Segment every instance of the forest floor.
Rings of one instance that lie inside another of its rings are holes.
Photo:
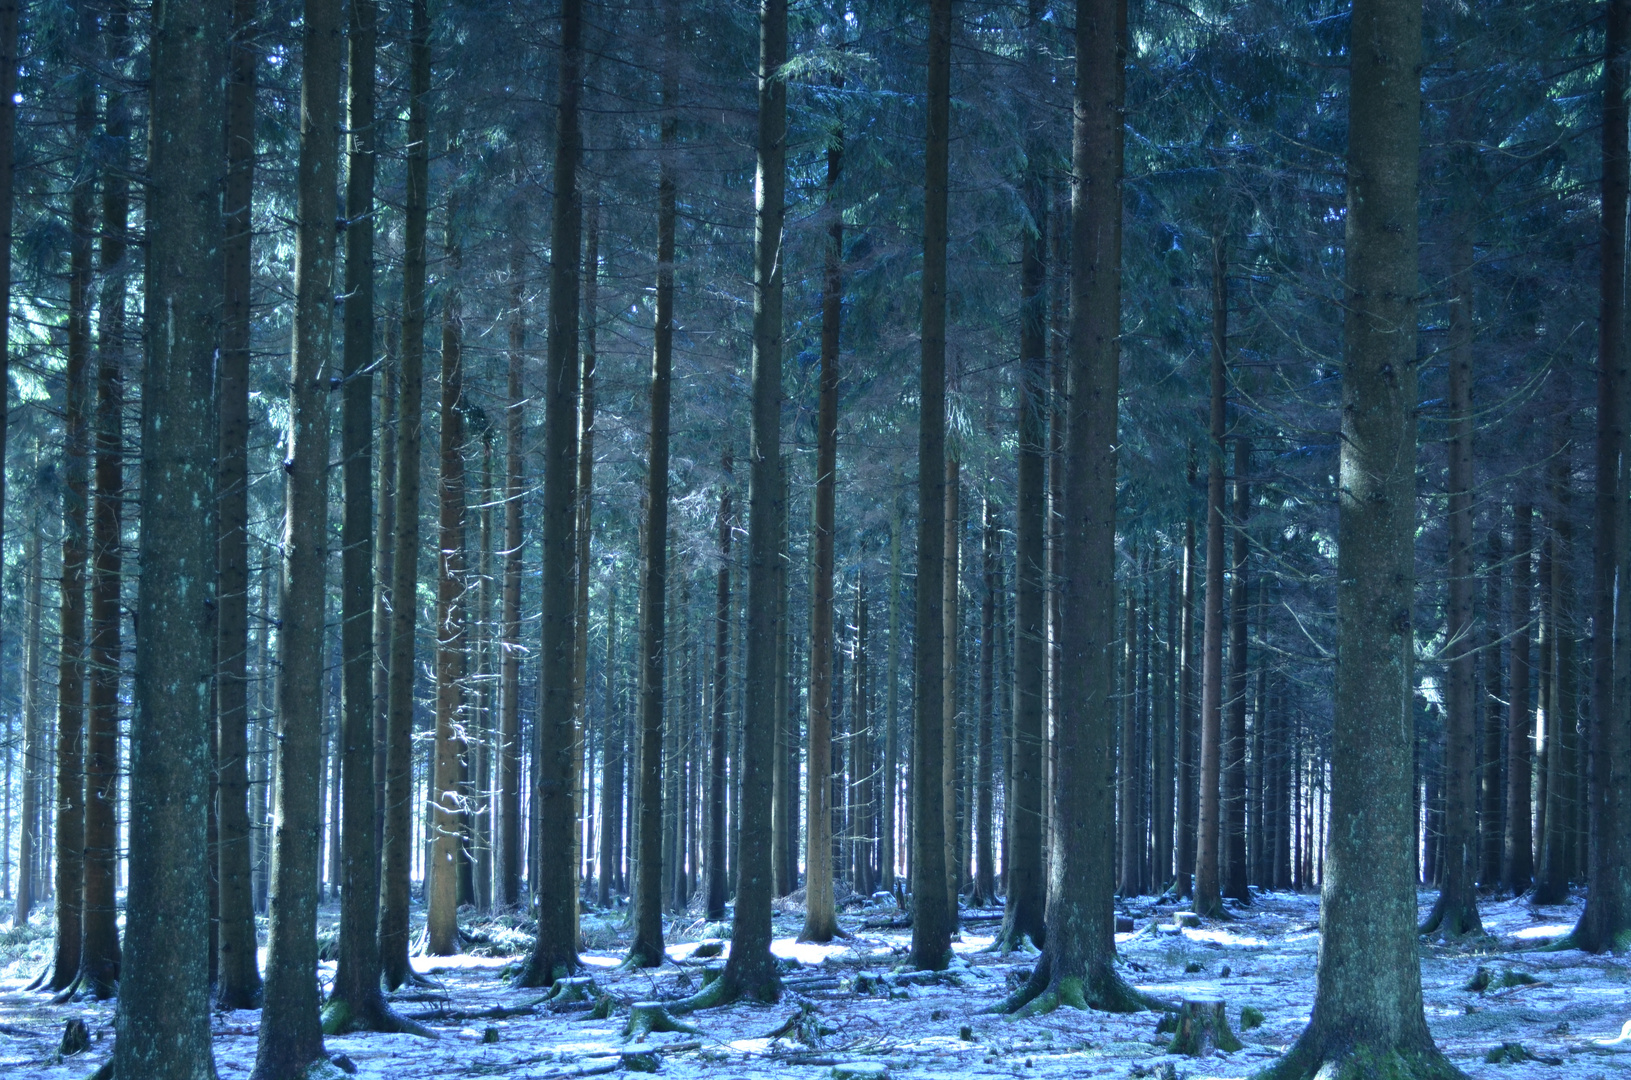
[[[897,984],[892,972],[904,962],[910,931],[864,926],[888,919],[888,910],[852,910],[840,920],[852,939],[822,946],[795,943],[802,917],[791,910],[777,914],[775,953],[787,960],[787,993],[776,1006],[738,1005],[688,1016],[702,1032],[661,1034],[631,1045],[620,1038],[627,1009],[595,1021],[578,1004],[554,1011],[539,991],[510,988],[501,975],[529,940],[513,917],[469,924],[469,954],[451,958],[415,957],[414,966],[435,984],[395,996],[396,1010],[426,1022],[441,1038],[363,1035],[330,1038],[326,1044],[363,1078],[486,1078],[540,1080],[657,1069],[668,1075],[803,1080],[840,1076],[937,1078],[999,1076],[1059,1080],[1064,1077],[1239,1078],[1272,1063],[1304,1028],[1313,999],[1318,897],[1269,892],[1227,921],[1176,930],[1173,905],[1142,898],[1119,908],[1135,927],[1117,938],[1128,979],[1160,998],[1221,998],[1244,1049],[1199,1059],[1169,1055],[1154,1014],[1112,1015],[1071,1010],[1015,1021],[989,1012],[1031,967],[1032,959],[986,953],[999,911],[967,911],[953,969],[931,985]],[[1486,902],[1481,906],[1488,938],[1455,946],[1421,945],[1427,1017],[1440,1046],[1467,1075],[1484,1080],[1592,1080],[1631,1076],[1631,1039],[1618,1039],[1631,1014],[1631,962],[1537,948],[1569,930],[1580,910],[1575,902],[1536,910],[1524,901]],[[50,929],[37,925],[0,934],[0,1070],[6,1077],[81,1080],[111,1051],[113,1004],[86,1002],[57,1007],[22,989],[47,959]],[[726,928],[685,919],[670,924],[670,963],[655,971],[618,973],[622,915],[585,915],[585,962],[598,990],[623,1003],[674,998],[696,989],[705,960],[692,959],[698,945]],[[258,1013],[228,1011],[213,1018],[217,1067],[226,1080],[247,1076],[255,1057]],[[63,1060],[57,1052],[65,1020],[82,1017],[93,1036],[90,1050]],[[1243,1007],[1261,1012],[1263,1023],[1245,1031]],[[1489,974],[1485,990],[1468,989],[1481,968]],[[770,1035],[803,1012],[787,1036]],[[1507,1043],[1506,1061],[1485,1061]]]

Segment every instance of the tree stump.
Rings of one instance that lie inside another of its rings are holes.
[[[545,1000],[551,1006],[572,1003],[593,1001],[596,989],[593,979],[589,977],[571,977],[557,980],[551,993]]]
[[[72,1018],[66,1021],[59,1049],[62,1058],[72,1056],[88,1051],[91,1046],[90,1034],[84,1021],[79,1018]]]
[[[1167,1052],[1195,1057],[1207,1057],[1216,1050],[1227,1052],[1239,1051],[1243,1046],[1234,1036],[1227,1023],[1224,1001],[1216,999],[1187,999],[1182,1002],[1176,1021],[1176,1031]]]

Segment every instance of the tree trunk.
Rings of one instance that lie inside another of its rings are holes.
[[[121,83],[129,47],[128,10],[116,1],[106,14],[107,63],[112,75],[106,92],[104,134],[111,147],[103,184],[103,222],[100,257],[102,281],[94,442],[94,503],[91,548],[92,569],[85,791],[84,935],[79,976],[81,988],[101,1001],[117,993],[120,959],[115,892],[118,849],[117,807],[119,792],[119,691],[122,666],[121,619],[124,363],[127,277],[123,269],[128,241],[130,111]]]
[[[578,515],[576,416],[580,378],[578,355],[582,225],[577,180],[581,143],[578,106],[582,79],[582,0],[563,0],[561,22],[546,388],[544,396],[545,446],[542,552],[542,628],[535,795],[541,837],[576,837],[577,737],[573,714],[576,629],[575,535]],[[542,859],[536,873],[538,935],[520,984],[540,987],[576,973],[578,966],[578,861],[575,841],[568,841],[571,857]]]
[[[1575,796],[1573,746],[1577,716],[1573,574],[1573,525],[1570,508],[1568,441],[1559,434],[1548,473],[1552,507],[1550,529],[1550,598],[1547,631],[1550,639],[1548,693],[1545,703],[1545,815],[1541,830],[1537,874],[1531,897],[1534,904],[1554,905],[1567,900],[1571,868],[1569,854]]]
[[[37,508],[28,537],[26,559],[25,625],[22,696],[24,739],[23,746],[24,780],[21,805],[18,884],[12,921],[15,929],[27,925],[40,881],[36,864],[43,849],[41,842],[41,790],[45,780],[44,760],[46,753],[40,713],[41,686],[40,681],[43,611],[42,518]],[[6,9],[0,6],[0,20],[7,18]],[[0,36],[7,32],[0,21]]]
[[[462,313],[459,276],[462,260],[458,202],[451,194],[446,207],[442,335],[438,502],[435,725],[430,810],[432,814],[431,861],[427,868],[425,893],[427,913],[425,951],[430,956],[448,956],[458,953],[457,916],[462,839],[467,818],[462,780],[468,745],[463,732],[467,722],[463,689],[468,641],[464,595],[467,583],[464,544],[466,505],[464,453],[465,438],[462,356]]]
[[[984,499],[984,518],[982,562],[984,587],[981,614],[980,665],[980,693],[974,785],[976,798],[974,811],[975,863],[973,906],[984,907],[994,903],[997,896],[993,841],[993,730],[997,696],[993,682],[995,672],[996,600],[1001,587],[996,512],[992,499]]]
[[[895,856],[897,803],[896,799],[899,747],[899,671],[900,629],[899,616],[901,584],[900,551],[902,526],[900,504],[896,501],[890,518],[887,652],[885,664],[885,727],[880,791],[879,872],[878,888],[893,892],[897,871]]]
[[[1476,779],[1477,735],[1475,675],[1473,544],[1473,427],[1471,394],[1473,375],[1473,239],[1463,196],[1451,213],[1448,396],[1448,544],[1446,632],[1448,659],[1444,775],[1444,831],[1439,845],[1442,870],[1439,897],[1421,929],[1448,938],[1483,932],[1475,898],[1478,869]],[[1463,162],[1462,178],[1471,181]]]
[[[510,907],[520,902],[521,893],[520,751],[519,702],[521,658],[520,637],[520,603],[523,537],[522,528],[524,414],[523,370],[525,361],[526,323],[522,233],[517,229],[511,248],[507,391],[505,417],[505,441],[504,558],[500,635],[500,690],[497,853],[497,894],[499,903]]]
[[[1344,354],[1338,534],[1337,649],[1329,820],[1343,824],[1329,830],[1320,923],[1322,931],[1315,1002],[1309,1026],[1287,1056],[1265,1074],[1280,1080],[1355,1071],[1406,1077],[1455,1075],[1455,1070],[1435,1048],[1423,1012],[1417,939],[1410,787],[1413,737],[1412,692],[1417,371],[1417,227],[1422,3],[1418,0],[1356,0],[1352,17]]]
[[[1602,141],[1603,183],[1601,202],[1601,302],[1597,404],[1592,681],[1593,720],[1590,725],[1589,830],[1586,907],[1571,937],[1574,945],[1588,952],[1624,951],[1631,946],[1631,792],[1631,734],[1624,719],[1631,700],[1631,611],[1614,597],[1626,592],[1628,522],[1625,501],[1631,444],[1627,426],[1631,421],[1631,360],[1625,349],[1626,210],[1631,181],[1627,92],[1631,77],[1631,0],[1610,0],[1606,20]]]
[[[1146,1000],[1121,980],[1114,967],[1114,773],[1115,509],[1122,199],[1125,0],[1079,0],[1076,10],[1072,188],[1068,422],[1065,438],[1058,614],[1057,765],[1046,945],[1028,985],[1008,1000],[1006,1007],[1041,1013],[1062,1004],[1119,1011],[1141,1009]]]
[[[665,0],[663,5],[662,112],[659,157],[654,346],[649,400],[650,422],[638,652],[639,676],[639,709],[637,763],[638,793],[635,827],[633,910],[634,937],[626,963],[631,966],[658,967],[665,959],[663,936],[662,761],[666,619],[669,443],[673,333],[673,271],[675,252],[675,168],[677,68],[681,32],[678,0]]]
[[[1235,436],[1233,557],[1231,567],[1230,634],[1228,698],[1222,747],[1223,809],[1226,849],[1223,895],[1246,905],[1251,902],[1247,840],[1247,760],[1248,630],[1249,588],[1247,566],[1249,551],[1248,525],[1251,506],[1248,477],[1252,443],[1244,436]]]
[[[1161,667],[1155,679],[1152,756],[1152,891],[1160,896],[1173,881],[1174,769],[1174,736],[1173,711],[1176,686],[1175,667],[1179,657],[1177,642],[1178,569],[1175,564],[1168,567],[1165,607],[1165,627],[1161,643],[1155,646]]]
[[[614,888],[621,889],[620,874],[623,839],[623,795],[626,751],[625,718],[616,694],[617,596],[615,582],[608,580],[606,588],[607,629],[606,633],[604,706],[606,734],[602,758],[602,770],[597,901],[602,908],[609,907]]]
[[[1038,947],[1044,942],[1045,873],[1043,859],[1045,708],[1048,631],[1046,623],[1046,493],[1047,429],[1048,227],[1047,198],[1040,154],[1031,154],[1023,188],[1029,221],[1022,233],[1018,426],[1015,496],[1015,570],[1012,725],[1005,797],[1005,913],[995,944],[1003,952],[1019,947],[1026,936]],[[1031,34],[1040,34],[1040,11],[1032,4]],[[1033,48],[1032,64],[1041,67],[1040,50]]]
[[[1226,429],[1227,275],[1225,242],[1221,236],[1213,236],[1209,467],[1208,471],[1204,616],[1203,620],[1199,806],[1196,847],[1195,910],[1207,917],[1223,916],[1224,821],[1228,809],[1222,803],[1223,728],[1224,532],[1224,441]]]
[[[715,641],[709,759],[708,816],[708,848],[704,861],[706,872],[706,916],[709,921],[722,921],[725,915],[726,883],[727,727],[727,711],[731,617],[730,551],[733,527],[732,498],[729,486],[732,464],[730,452],[727,448],[722,465],[725,480],[720,489],[717,523],[720,562],[717,574],[715,625]]]
[[[1506,805],[1502,866],[1502,884],[1516,897],[1529,889],[1533,876],[1532,788],[1532,717],[1530,698],[1532,616],[1531,593],[1533,546],[1531,506],[1526,501],[1514,507],[1511,606],[1510,686],[1508,691]]]
[[[146,333],[141,430],[141,476],[135,659],[130,742],[129,847],[144,856],[129,860],[125,947],[121,968],[112,1074],[123,1080],[194,1080],[215,1075],[210,1030],[207,940],[207,809],[197,787],[211,765],[210,717],[196,677],[213,666],[212,567],[215,532],[210,463],[215,455],[213,396],[222,302],[221,144],[228,31],[225,5],[163,6],[152,9],[149,48],[151,62],[145,294]]]
[[[790,750],[797,752],[789,712],[792,695],[788,690],[791,673],[788,594],[787,479],[788,464],[783,454],[778,467],[780,488],[776,529],[778,549],[776,595],[777,617],[777,684],[774,710],[775,743],[772,770],[773,829],[771,862],[776,894],[783,897],[791,892],[796,867],[797,823],[793,805],[797,800],[796,765],[789,765]]]
[[[267,972],[254,1080],[295,1080],[324,1055],[315,972],[319,834],[321,827],[324,608],[327,559],[328,462],[330,446],[326,367],[332,355],[337,167],[341,25],[338,0],[305,0],[295,270],[295,326],[290,368],[288,452],[285,467],[284,573],[279,608],[278,733],[279,751]]]
[[[408,957],[410,880],[416,836],[413,824],[414,798],[413,732],[414,720],[415,643],[420,525],[421,454],[428,200],[428,112],[431,89],[430,20],[427,0],[410,0],[407,144],[403,256],[403,309],[397,430],[393,560],[385,792],[385,818],[379,934],[383,983],[392,991],[413,977]]]
[[[20,0],[0,0],[0,389],[9,388],[10,330],[10,304],[12,291],[11,248],[14,236],[13,226],[15,177],[14,144],[16,129],[16,108],[15,91],[19,67],[18,54]],[[9,391],[0,394],[0,462],[5,462],[9,413]],[[27,921],[29,904],[22,904],[20,890],[18,907],[14,908],[14,922],[19,926]],[[5,477],[0,474],[0,538],[3,534],[6,487]],[[29,838],[31,853],[35,850],[32,821],[25,816],[22,835]],[[31,867],[19,867],[19,877],[28,873],[31,892],[35,883]],[[25,758],[25,787],[31,786],[30,759]],[[34,747],[38,753],[40,735],[36,730]],[[38,693],[31,682],[27,692]]]
[[[1193,513],[1186,515],[1184,540],[1178,665],[1177,786],[1177,829],[1176,844],[1177,893],[1181,897],[1193,897],[1196,860],[1199,768],[1194,685],[1194,639],[1196,536]],[[1196,484],[1196,457],[1190,452],[1186,491],[1193,492]]]
[[[600,201],[593,195],[585,212],[586,232],[582,277],[582,337],[576,475],[576,619],[574,645],[574,713],[577,730],[575,767],[578,780],[576,816],[581,823],[590,807],[584,756],[588,730],[587,705],[590,551],[594,454],[596,337],[598,286]],[[584,875],[595,876],[593,851],[586,862],[579,853]],[[589,835],[593,839],[592,820]]]
[[[1487,889],[1497,889],[1501,881],[1504,791],[1502,752],[1506,708],[1502,683],[1502,628],[1500,622],[1504,552],[1497,503],[1496,520],[1487,537],[1485,601],[1481,747],[1478,778],[1479,820],[1479,884]]]
[[[377,857],[383,853],[389,688],[389,664],[391,624],[391,576],[394,562],[396,445],[400,338],[401,323],[393,308],[388,307],[383,320],[386,328],[385,355],[381,364],[382,383],[377,444],[377,512],[374,524],[373,585],[373,689],[374,699],[373,768],[374,772],[373,813],[374,846]],[[379,877],[376,870],[376,912],[373,918],[376,925]]]
[[[942,752],[941,757],[942,823],[947,871],[948,917],[954,934],[958,925],[958,897],[965,875],[962,838],[963,808],[959,793],[959,767],[963,760],[960,745],[960,722],[959,649],[962,643],[962,621],[960,603],[962,518],[960,464],[954,453],[948,452],[946,463],[944,531],[944,572],[942,578]]]
[[[247,674],[248,628],[248,407],[250,352],[254,135],[257,50],[249,43],[256,24],[256,0],[234,0],[227,80],[224,282],[220,364],[218,378],[216,494],[218,511],[217,600],[219,607],[216,683],[218,806],[219,953],[216,1001],[223,1009],[255,1008],[261,1000],[261,974],[258,966],[248,799]]]
[[[1119,590],[1124,597],[1121,641],[1121,670],[1117,691],[1117,706],[1119,713],[1119,731],[1117,735],[1116,799],[1117,841],[1117,892],[1124,898],[1138,895],[1141,864],[1137,806],[1139,775],[1137,747],[1137,699],[1136,686],[1139,627],[1134,578],[1139,568],[1139,554],[1135,545],[1132,549],[1128,578],[1120,583]]]
[[[55,908],[57,918],[54,969],[47,988],[59,992],[76,984],[82,959],[85,826],[84,747],[85,723],[87,534],[89,445],[88,378],[91,344],[91,290],[95,171],[88,159],[75,169],[70,196],[69,276],[63,414],[63,526],[59,632],[56,864]],[[96,83],[90,70],[79,74],[75,114],[75,143],[87,153],[95,135]],[[95,41],[96,17],[89,5],[81,5],[77,14],[80,41]]]
[[[834,197],[843,159],[842,131],[833,133],[827,149],[827,211],[831,218],[825,246],[822,302],[820,394],[817,415],[816,487],[811,527],[811,592],[806,847],[806,918],[800,941],[829,942],[838,933],[834,901],[832,720],[837,699],[833,690],[835,497],[840,337],[843,287],[842,270],[843,223]]]
[[[771,951],[773,884],[770,865],[772,725],[767,722],[776,703],[778,623],[776,597],[779,538],[783,493],[780,472],[784,273],[782,242],[786,178],[787,84],[781,73],[788,56],[787,0],[763,0],[760,17],[754,288],[747,592],[743,716],[754,718],[742,728],[739,808],[735,857],[736,883],[731,952],[720,981],[720,996],[772,1002],[780,998],[780,981]]]

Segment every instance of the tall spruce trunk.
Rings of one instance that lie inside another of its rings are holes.
[[[1228,696],[1222,752],[1223,809],[1226,849],[1223,895],[1246,905],[1251,902],[1247,840],[1247,703],[1249,668],[1248,641],[1249,586],[1247,568],[1250,547],[1248,529],[1251,506],[1249,481],[1251,441],[1241,434],[1235,437],[1234,471],[1233,554],[1231,566],[1230,635]]]
[[[459,277],[462,259],[458,200],[450,195],[446,206],[441,353],[440,435],[439,440],[435,687],[435,719],[431,798],[431,860],[426,870],[426,954],[444,957],[458,953],[457,910],[459,905],[464,835],[468,819],[463,784],[468,745],[464,732],[467,723],[464,681],[470,638],[467,626],[465,536],[466,514],[465,433],[462,349],[462,312]]]
[[[1146,1000],[1123,981],[1114,968],[1114,811],[1115,494],[1118,416],[1124,73],[1127,10],[1125,0],[1078,0],[1075,13],[1076,56],[1072,139],[1068,417],[1064,442],[1058,599],[1057,752],[1046,944],[1028,983],[1005,1003],[1006,1008],[1034,1014],[1064,1005],[1122,1011],[1143,1009]]]
[[[1177,565],[1168,567],[1165,607],[1165,626],[1158,649],[1161,667],[1156,679],[1153,714],[1154,738],[1152,745],[1152,891],[1160,896],[1174,880],[1174,813],[1175,737],[1173,713],[1177,686],[1176,667],[1179,659],[1177,610],[1179,597]]]
[[[218,824],[219,940],[216,999],[223,1009],[254,1008],[260,1003],[262,982],[257,958],[248,771],[248,465],[253,191],[255,103],[258,51],[249,41],[256,29],[256,0],[234,0],[226,86],[226,171],[223,196],[225,222],[220,362],[217,380],[218,426],[216,481],[218,516],[217,567],[218,638],[216,645],[216,757],[219,773],[217,811]]]
[[[23,749],[23,783],[18,865],[18,884],[12,920],[13,928],[27,926],[41,880],[37,865],[43,850],[41,843],[41,789],[44,783],[46,750],[40,712],[41,687],[40,678],[43,613],[43,574],[42,557],[43,517],[36,505],[26,547],[25,625],[22,673]],[[0,19],[7,17],[0,8]]]
[[[324,711],[324,616],[328,551],[328,463],[330,448],[327,369],[332,355],[338,168],[341,13],[338,0],[305,0],[302,40],[301,123],[297,187],[294,332],[290,368],[282,587],[279,608],[278,731],[277,792],[265,991],[253,1080],[295,1080],[324,1055],[316,974],[317,952],[318,846],[322,823],[322,719]]]
[[[1194,681],[1194,627],[1196,576],[1196,532],[1193,512],[1185,518],[1180,620],[1178,642],[1177,740],[1176,853],[1177,894],[1181,897],[1193,897],[1196,859],[1200,766]],[[1193,492],[1196,485],[1196,466],[1193,451],[1189,458],[1187,491]]]
[[[958,924],[958,897],[965,875],[962,829],[964,806],[958,790],[962,761],[959,720],[961,712],[959,649],[962,643],[962,625],[960,600],[962,519],[960,461],[949,447],[946,462],[942,594],[942,680],[941,743],[942,824],[947,872],[947,899],[949,924],[955,934]]]
[[[211,763],[210,716],[203,688],[213,665],[214,456],[213,389],[220,336],[222,275],[221,143],[228,31],[225,5],[153,7],[148,38],[151,69],[147,181],[144,363],[137,591],[128,829],[129,848],[144,855],[129,861],[125,945],[121,966],[112,1075],[120,1080],[199,1080],[215,1076],[210,1029],[207,941],[208,895],[207,807],[198,792]]]
[[[1130,553],[1129,579],[1121,582],[1118,589],[1124,601],[1120,644],[1121,672],[1116,689],[1119,730],[1116,736],[1116,751],[1117,891],[1122,897],[1136,896],[1140,893],[1141,849],[1137,802],[1140,785],[1138,754],[1136,675],[1139,633],[1135,577],[1139,567],[1139,553],[1135,543]]]
[[[10,332],[10,303],[12,291],[11,246],[14,238],[13,217],[15,202],[15,181],[16,85],[19,68],[19,14],[23,0],[0,0],[0,387],[9,387]],[[9,393],[0,393],[0,461],[5,461],[9,412]],[[0,476],[0,537],[3,533],[6,484],[4,476]],[[25,816],[24,835],[29,833],[29,822]],[[20,866],[20,873],[30,873]],[[24,912],[21,917],[24,922],[28,915]]]
[[[584,209],[585,237],[582,277],[582,312],[580,382],[577,424],[578,435],[576,469],[575,588],[577,618],[574,642],[574,712],[577,734],[574,766],[577,778],[576,817],[581,822],[586,821],[591,844],[595,837],[588,778],[594,764],[591,753],[587,770],[583,758],[588,736],[587,706],[590,554],[596,405],[595,386],[600,204],[598,196],[592,196]],[[586,861],[579,851],[585,877],[597,876],[592,846]],[[610,710],[603,712],[603,723],[609,721]]]
[[[1227,809],[1222,805],[1221,774],[1223,759],[1223,663],[1225,546],[1224,541],[1224,442],[1226,427],[1227,273],[1225,242],[1221,236],[1214,235],[1212,255],[1212,311],[1210,383],[1210,417],[1206,514],[1206,548],[1202,656],[1202,679],[1198,817],[1194,891],[1195,911],[1209,917],[1223,915],[1224,819]]]
[[[1485,572],[1485,611],[1482,638],[1483,657],[1482,718],[1478,775],[1479,885],[1492,891],[1500,887],[1504,823],[1503,819],[1505,788],[1502,762],[1507,706],[1503,686],[1501,606],[1503,597],[1502,582],[1505,558],[1498,506],[1495,519],[1486,539]]]
[[[662,113],[658,172],[657,267],[653,353],[649,397],[648,471],[642,549],[639,632],[637,662],[639,666],[636,788],[630,793],[638,815],[631,825],[635,833],[633,907],[634,936],[626,962],[631,966],[657,967],[665,960],[662,919],[663,889],[663,832],[662,763],[664,719],[669,465],[676,201],[675,178],[677,70],[680,35],[678,0],[665,0],[663,6]]]
[[[1043,831],[1046,668],[1048,644],[1045,593],[1047,586],[1046,545],[1047,512],[1046,491],[1047,431],[1048,229],[1060,225],[1049,221],[1045,180],[1039,153],[1031,154],[1022,190],[1029,213],[1022,240],[1015,516],[1015,581],[1012,653],[1012,719],[1005,799],[1004,871],[1006,891],[1004,919],[995,944],[1001,952],[1021,947],[1026,936],[1039,947],[1045,939],[1044,911],[1046,883],[1043,859]],[[1040,34],[1040,11],[1032,4],[1031,34]],[[1041,66],[1040,49],[1033,48],[1032,65]]]
[[[1631,692],[1631,606],[1614,598],[1625,595],[1631,560],[1625,549],[1628,530],[1626,492],[1631,464],[1631,361],[1625,346],[1626,211],[1631,182],[1631,150],[1628,146],[1628,90],[1631,86],[1631,0],[1610,0],[1607,11],[1603,95],[1599,355],[1595,473],[1592,666],[1587,875],[1587,904],[1570,938],[1577,947],[1593,953],[1631,950],[1631,790],[1631,730],[1625,720]]]
[[[727,739],[729,662],[731,631],[731,600],[730,553],[734,524],[731,492],[729,487],[732,463],[728,448],[721,466],[725,479],[720,488],[716,525],[720,560],[716,576],[715,644],[709,741],[707,809],[707,851],[704,857],[706,877],[706,918],[711,921],[724,920],[727,891],[726,874]]]
[[[734,866],[736,879],[731,952],[718,983],[720,999],[745,998],[770,1003],[780,998],[781,984],[771,951],[773,882],[770,861],[773,710],[776,704],[778,631],[777,570],[782,513],[781,436],[784,262],[782,246],[786,181],[787,97],[788,10],[786,0],[761,0],[760,22],[753,284],[752,407],[749,460],[747,580],[743,712]]]
[[[1530,888],[1533,872],[1532,785],[1532,712],[1530,704],[1532,619],[1533,509],[1527,501],[1514,506],[1511,605],[1511,636],[1506,737],[1507,757],[1505,826],[1502,857],[1502,885],[1516,897]]]
[[[521,981],[523,985],[547,986],[578,969],[578,878],[580,867],[576,849],[577,734],[573,711],[576,632],[577,414],[580,374],[578,353],[582,223],[577,178],[581,148],[579,113],[583,59],[583,0],[563,0],[558,78],[552,248],[544,410],[545,434],[541,549],[543,562],[539,709],[537,726],[534,798],[540,837],[566,838],[566,857],[544,857],[535,872],[537,936]]]
[[[410,0],[405,206],[404,211],[402,331],[397,429],[391,624],[386,738],[385,812],[379,933],[383,986],[393,991],[413,977],[408,957],[410,880],[415,842],[413,749],[416,618],[420,529],[421,456],[428,199],[428,112],[431,89],[430,18],[427,0]]]
[[[599,823],[597,901],[601,907],[609,907],[614,889],[620,890],[624,828],[623,821],[626,748],[626,720],[617,695],[616,677],[617,663],[617,592],[615,583],[608,581],[606,588],[606,634],[604,679],[605,737],[602,761],[601,804]]]
[[[1540,831],[1538,863],[1531,901],[1538,905],[1560,904],[1568,898],[1572,867],[1571,846],[1575,807],[1574,754],[1578,711],[1574,588],[1574,536],[1569,479],[1569,442],[1560,431],[1548,471],[1551,502],[1549,578],[1549,672],[1545,702],[1545,760],[1544,817]]]
[[[1328,820],[1333,821],[1324,862],[1316,997],[1309,1026],[1287,1056],[1265,1074],[1278,1080],[1355,1072],[1404,1077],[1444,1077],[1460,1075],[1436,1049],[1424,1018],[1417,937],[1412,798],[1416,413],[1417,406],[1418,180],[1422,3],[1418,0],[1355,0],[1352,14],[1344,342],[1338,523],[1337,650]]]
[[[117,807],[119,792],[119,692],[122,668],[121,619],[124,364],[127,280],[124,265],[128,243],[130,110],[122,83],[129,45],[128,9],[117,1],[107,11],[105,24],[109,78],[105,98],[104,136],[110,146],[102,189],[101,281],[96,408],[94,427],[94,498],[91,545],[91,578],[85,795],[84,933],[79,978],[81,990],[101,1000],[117,993],[120,955],[115,892],[118,849]]]
[[[63,518],[59,629],[55,890],[56,928],[53,969],[46,988],[61,992],[77,984],[82,956],[85,825],[84,759],[86,656],[86,606],[90,429],[88,382],[91,344],[91,292],[95,174],[88,150],[95,133],[97,87],[92,72],[86,69],[77,76],[74,138],[87,157],[75,162],[69,198],[69,265],[63,412],[62,465]],[[88,43],[96,41],[96,15],[87,2],[80,3],[77,15],[79,39]]]
[[[914,748],[911,779],[912,809],[911,889],[913,897],[913,937],[909,962],[918,969],[943,969],[949,961],[954,897],[947,888],[943,788],[940,781],[943,766],[944,638],[943,601],[945,542],[945,373],[947,289],[948,181],[952,0],[930,0],[929,18],[921,350],[919,395],[918,518],[914,678]]]
[[[997,896],[993,828],[993,745],[994,715],[998,697],[994,684],[995,665],[996,601],[1001,586],[996,511],[991,498],[984,499],[982,546],[982,565],[983,589],[980,638],[980,693],[974,785],[976,804],[974,808],[974,851],[975,861],[973,907],[984,907],[994,903]]]
[[[1447,939],[1483,932],[1475,895],[1478,877],[1477,818],[1477,757],[1476,644],[1474,639],[1473,512],[1473,424],[1472,409],[1474,245],[1467,196],[1464,192],[1452,209],[1449,242],[1448,440],[1448,541],[1446,639],[1449,658],[1445,705],[1444,830],[1440,842],[1441,871],[1439,895],[1421,930]],[[1466,161],[1457,160],[1462,180],[1470,182]]]
[[[806,920],[798,938],[803,941],[830,942],[838,933],[834,895],[832,745],[835,698],[833,686],[835,509],[839,360],[843,281],[842,269],[843,222],[834,198],[843,159],[842,130],[832,134],[826,153],[827,212],[830,216],[825,246],[821,322],[819,402],[817,412],[816,480],[811,530],[811,579],[806,847]]]
[[[389,663],[392,613],[391,580],[394,560],[396,455],[400,338],[401,323],[393,306],[387,307],[383,320],[386,330],[385,353],[381,366],[382,382],[376,464],[377,513],[374,524],[373,669],[374,719],[373,744],[374,802],[373,823],[376,858],[383,854],[389,690]],[[376,870],[376,911],[373,918],[376,929],[379,880]]]
[[[524,415],[523,375],[526,343],[526,321],[522,232],[517,228],[511,249],[505,423],[504,553],[500,624],[500,672],[497,790],[496,891],[499,904],[512,907],[521,899],[520,745],[519,701],[521,661],[520,612],[523,536],[522,528]]]
[[[899,682],[901,562],[901,509],[897,499],[890,519],[889,550],[888,618],[885,667],[885,709],[882,771],[880,779],[878,888],[894,892],[897,870],[895,857],[899,743]]]

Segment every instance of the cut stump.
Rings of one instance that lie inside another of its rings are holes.
[[[1208,1057],[1216,1050],[1232,1052],[1242,1049],[1242,1045],[1231,1031],[1227,1023],[1224,1001],[1217,999],[1185,999],[1177,1016],[1175,1033],[1167,1052],[1195,1057]]]
[[[630,1015],[623,1031],[624,1040],[642,1039],[654,1032],[664,1032],[700,1034],[702,1029],[676,1019],[670,1014],[661,1002],[634,1002],[630,1007]]]

